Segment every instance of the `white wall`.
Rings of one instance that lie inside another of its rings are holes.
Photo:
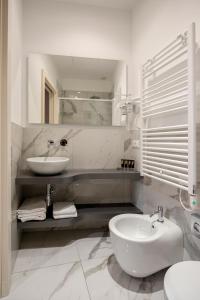
[[[159,0],[139,0],[132,13],[132,55],[131,64],[132,68],[131,73],[131,89],[134,96],[140,95],[140,89],[141,67],[143,63],[154,55],[176,37],[180,33],[186,31],[192,22],[196,22],[196,39],[200,48],[200,1],[196,0],[167,0],[163,1]],[[196,63],[197,69],[197,95],[198,107],[200,102],[200,60],[198,54]],[[197,119],[200,124],[200,113]],[[197,150],[199,151],[199,157],[200,155],[200,145]],[[137,150],[135,154],[138,156]]]
[[[197,41],[200,45],[200,1],[198,0],[146,0],[139,0],[133,9],[132,18],[132,63],[131,61],[132,69],[131,88],[135,96],[139,95],[140,91],[140,78],[141,66],[146,60],[150,58],[177,36],[180,33],[182,33],[187,30],[189,25],[193,22],[196,22]]]
[[[21,0],[15,1],[17,0],[9,0],[9,57],[9,61],[10,81],[11,79],[10,86],[12,87],[10,92],[11,102],[11,121],[21,126],[23,122],[22,111],[22,2]]]
[[[123,10],[83,5],[72,4],[48,0],[24,0],[23,3],[24,16],[23,14],[24,42],[24,58],[31,52],[33,52],[84,57],[112,59],[129,61],[130,57],[131,41],[131,13]],[[26,89],[24,88],[23,95],[25,107],[27,95]],[[23,84],[26,85],[25,78]]]
[[[130,44],[131,16],[129,12],[114,9],[83,5],[77,5],[49,0],[24,0],[24,46],[26,52],[37,52],[84,57],[104,58],[128,60],[130,53]]]
[[[59,77],[58,72],[50,56],[41,54],[31,54],[28,58],[28,119],[29,123],[41,123],[41,84],[42,72],[44,71],[48,79],[56,90],[57,86],[57,81]]]
[[[109,93],[113,91],[113,82],[108,80],[95,80],[72,78],[64,78],[60,81],[62,82],[62,86],[64,90],[85,91],[98,92],[105,92]]]

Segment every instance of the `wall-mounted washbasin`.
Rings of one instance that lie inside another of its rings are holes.
[[[130,275],[136,277],[146,277],[162,269],[181,261],[183,258],[183,235],[181,229],[176,224],[165,218],[163,218],[164,222],[154,222],[152,227],[152,220],[149,215],[127,214],[122,214],[111,219],[109,223],[110,234],[114,253],[119,264],[124,271]]]
[[[26,161],[29,168],[29,169],[35,173],[43,175],[53,175],[58,174],[64,171],[66,168],[69,161],[69,158],[63,157],[34,157],[30,158],[27,158]]]

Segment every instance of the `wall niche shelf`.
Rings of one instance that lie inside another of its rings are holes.
[[[98,229],[107,228],[109,220],[113,217],[119,214],[128,213],[135,213],[139,214],[143,213],[140,210],[130,203],[114,203],[110,204],[80,204],[76,205],[78,216],[73,218],[60,219],[56,220],[51,217],[47,217],[47,219],[43,221],[30,221],[22,223],[21,221],[18,221],[18,226],[22,231],[39,230],[45,230],[49,229],[53,230],[60,229],[68,229],[72,230],[77,229]]]
[[[121,203],[106,203],[105,198],[103,204],[95,204],[91,203],[85,204],[77,204],[74,199],[79,217],[62,219],[56,220],[52,218],[52,214],[47,215],[47,219],[43,221],[30,221],[23,223],[18,220],[18,227],[23,231],[51,230],[62,229],[93,229],[107,228],[109,220],[116,215],[126,213],[137,213],[141,214],[142,212],[131,203],[128,203],[122,200]],[[16,185],[19,187],[31,185],[43,185],[52,184],[57,185],[70,184],[78,180],[93,179],[127,179],[131,181],[136,181],[140,179],[140,173],[134,170],[112,169],[87,169],[82,170],[68,170],[61,174],[52,176],[39,176],[27,170],[19,173],[16,178]]]

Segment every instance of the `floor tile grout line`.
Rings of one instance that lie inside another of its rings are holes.
[[[75,245],[75,247],[77,251],[80,262],[81,262],[81,257],[79,251],[78,245],[77,245],[79,240],[80,239],[76,240]]]
[[[80,262],[83,274],[85,281],[85,282],[87,289],[89,297],[90,300],[92,300],[91,296],[87,282],[85,275],[84,269],[83,268],[82,261]]]
[[[11,274],[13,275],[25,272],[29,272],[41,269],[45,269],[47,268],[59,266],[64,265],[70,264],[78,262],[81,262],[79,263],[83,262],[90,261],[103,258],[109,257],[112,254],[107,255],[103,255],[99,257],[89,258],[89,259],[87,258],[81,259],[78,249],[77,248],[78,254],[78,260],[74,260],[67,262],[60,263],[58,264],[53,264],[48,266],[40,267],[35,267],[34,269],[34,267],[30,269],[19,271],[15,271]]]
[[[12,273],[12,275],[18,274],[26,272],[30,272],[43,269],[47,269],[53,267],[59,267],[63,265],[74,264],[74,263],[78,263],[82,262],[80,260],[76,260],[76,261],[65,262],[61,263],[48,266],[41,267],[37,267],[32,269],[26,270],[15,272]]]

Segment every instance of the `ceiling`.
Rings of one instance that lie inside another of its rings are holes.
[[[50,55],[51,59],[52,59],[55,66],[58,71],[60,76],[63,78],[72,78],[102,80],[109,80],[113,81],[113,77],[118,63],[118,61],[114,60],[101,59],[76,57],[66,56]]]
[[[125,10],[129,10],[132,9],[133,6],[137,0],[55,0],[58,1],[69,3],[73,3],[85,5],[92,5],[100,7],[107,7],[119,9]]]

